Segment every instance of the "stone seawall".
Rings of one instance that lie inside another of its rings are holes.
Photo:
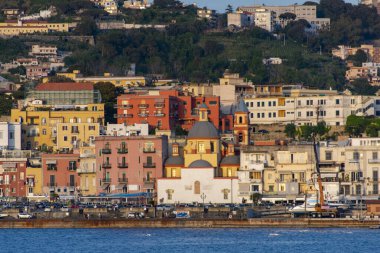
[[[343,219],[275,219],[260,219],[238,220],[201,220],[185,219],[181,220],[177,219],[163,220],[143,219],[145,220],[129,220],[125,219],[121,220],[83,220],[61,219],[55,219],[9,220],[0,220],[0,228],[245,228],[249,227],[254,228],[272,227],[295,228],[344,228],[348,227],[353,228],[361,228],[365,227],[376,226],[380,224],[379,220],[372,220],[362,221]]]

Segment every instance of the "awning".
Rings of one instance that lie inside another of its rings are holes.
[[[111,184],[105,184],[102,186],[103,190],[107,189],[110,185]]]
[[[56,160],[46,160],[46,164],[56,164],[57,163]]]

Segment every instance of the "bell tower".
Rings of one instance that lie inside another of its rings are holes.
[[[249,117],[248,119],[249,112],[248,108],[247,108],[243,99],[240,99],[238,103],[235,107],[234,114],[234,134],[236,142],[237,143],[241,145],[249,145],[249,141],[250,137],[249,134]]]

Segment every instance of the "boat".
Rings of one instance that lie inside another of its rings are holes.
[[[372,226],[368,227],[371,229],[380,229],[380,225],[374,225]]]
[[[4,214],[0,213],[0,219],[3,218],[10,216],[8,214]]]

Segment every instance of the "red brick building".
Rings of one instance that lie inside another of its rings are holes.
[[[0,197],[25,197],[27,188],[25,184],[26,178],[26,172],[27,158],[6,158],[0,157],[0,168],[2,168],[2,172],[0,174]]]
[[[44,154],[40,157],[42,158],[43,180],[43,192],[49,195],[56,194],[62,196],[75,196],[80,183],[80,179],[76,171],[79,166],[79,154]]]
[[[97,193],[126,193],[149,192],[154,192],[155,188],[155,179],[163,176],[163,165],[168,155],[168,141],[167,136],[101,136],[95,138],[95,145],[97,157]]]
[[[176,90],[166,90],[164,91],[148,91],[143,94],[124,94],[119,96],[117,102],[117,113],[115,116],[119,124],[123,123],[129,125],[137,123],[148,123],[151,129],[168,130],[173,130],[178,126],[179,126],[188,131],[198,119],[197,114],[197,109],[202,103],[206,104],[209,109],[209,119],[215,126],[218,130],[220,127],[220,98],[216,96],[196,97],[183,94]]]

